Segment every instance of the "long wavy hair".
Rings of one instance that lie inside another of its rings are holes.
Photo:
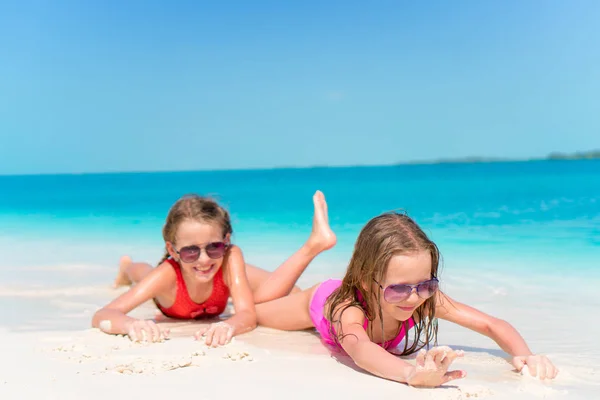
[[[367,319],[371,322],[378,316],[381,323],[382,333],[384,331],[381,303],[383,299],[379,287],[374,285],[374,282],[384,282],[390,260],[393,256],[401,254],[412,254],[422,251],[428,251],[431,255],[431,277],[437,277],[440,254],[437,246],[413,220],[405,214],[389,211],[370,220],[361,231],[355,245],[354,251],[341,285],[327,300],[328,309],[326,315],[331,327],[331,335],[338,344],[345,336],[340,326],[339,332],[334,332],[334,323],[340,322],[342,313],[349,307],[356,306],[363,310]],[[415,310],[414,338],[409,346],[409,330],[408,321],[404,321],[399,328],[405,327],[404,349],[400,355],[412,354],[431,344],[437,345],[437,323],[435,316],[436,293]],[[367,334],[373,338],[372,323]]]

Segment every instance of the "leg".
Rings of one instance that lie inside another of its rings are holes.
[[[312,296],[318,285],[316,285],[308,289],[271,301],[256,305],[257,321],[259,325],[275,329],[284,330],[302,330],[314,327],[309,312],[309,306]]]
[[[247,276],[252,292],[255,293],[259,287],[265,283],[273,273],[258,267],[250,264],[246,264],[246,272]],[[302,291],[298,286],[294,286],[291,293],[296,293]]]
[[[272,273],[253,291],[256,304],[276,299],[289,295],[293,289],[297,281],[306,268],[315,257],[322,252],[331,248],[335,245],[336,239],[335,235],[329,226],[328,218],[327,205],[322,192],[317,191],[313,197],[314,208],[313,225],[312,231],[306,243],[295,253]]]
[[[134,263],[129,256],[123,256],[120,260],[119,267],[119,271],[112,286],[115,288],[122,286],[126,286],[137,283],[143,279],[153,269],[152,266],[146,263]]]

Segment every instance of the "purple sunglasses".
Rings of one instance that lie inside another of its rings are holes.
[[[406,284],[394,284],[384,287],[376,281],[375,282],[380,288],[384,290],[384,297],[385,301],[392,304],[401,302],[407,299],[411,296],[413,289],[415,289],[419,297],[423,299],[427,299],[434,295],[439,286],[439,279],[435,278],[412,285]]]
[[[202,251],[202,247],[195,245],[185,246],[178,250],[174,246],[173,248],[177,254],[181,257],[181,261],[186,263],[190,263],[194,262],[198,260],[200,256]],[[209,258],[213,259],[217,259],[222,257],[229,246],[226,242],[214,242],[206,245],[204,249]]]

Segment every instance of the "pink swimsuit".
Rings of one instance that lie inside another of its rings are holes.
[[[328,344],[334,346],[338,346],[331,335],[330,327],[330,323],[325,317],[323,313],[325,304],[328,298],[337,288],[341,286],[342,280],[330,279],[329,280],[322,282],[316,290],[310,303],[309,312],[311,319],[316,329],[319,333],[323,341]],[[384,344],[384,348],[396,348],[405,337],[405,327],[403,326],[397,336],[390,342]],[[414,326],[414,321],[412,317],[408,322],[409,329]],[[368,321],[366,317],[363,325],[366,331],[368,325]]]

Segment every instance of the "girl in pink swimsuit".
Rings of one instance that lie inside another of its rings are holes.
[[[512,363],[519,371],[527,364],[530,373],[542,379],[555,377],[558,371],[547,357],[533,354],[521,336],[510,324],[454,300],[438,290],[438,272],[439,252],[437,247],[414,221],[406,215],[395,213],[385,213],[370,220],[360,233],[345,275],[341,280],[329,279],[306,290],[255,306],[259,325],[282,330],[299,330],[316,328],[324,343],[338,348],[351,357],[357,366],[379,377],[422,387],[434,387],[465,376],[464,370],[449,371],[450,364],[463,354],[446,346],[429,348],[437,345],[437,318],[445,319],[490,337],[506,352],[512,356]],[[331,248],[335,243],[335,236],[328,225],[327,206],[324,200],[315,210],[312,238],[321,240],[323,249]],[[408,363],[394,355],[407,355],[417,353],[415,364]],[[290,271],[303,269],[308,265],[298,261],[298,266],[289,265]]]

